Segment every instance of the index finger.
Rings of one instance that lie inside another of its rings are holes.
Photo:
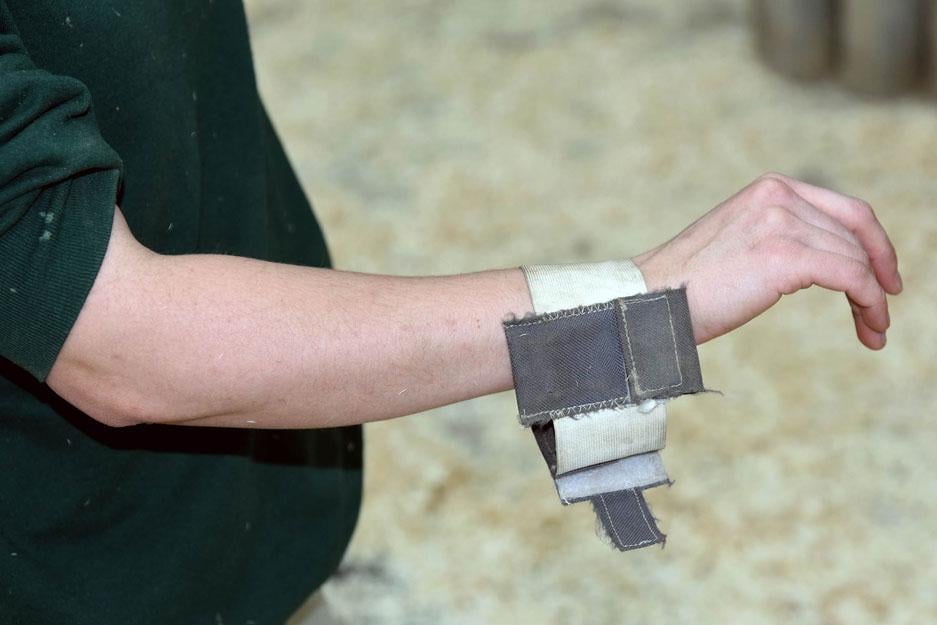
[[[804,199],[843,224],[854,234],[868,254],[877,279],[884,289],[891,294],[899,294],[903,288],[902,280],[899,272],[896,251],[884,228],[878,220],[869,204],[861,200],[779,174],[770,174],[787,184]]]

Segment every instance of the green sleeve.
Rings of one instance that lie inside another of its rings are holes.
[[[92,109],[90,93],[83,83],[68,77],[53,75],[36,67],[25,50],[5,2],[0,0],[0,356],[27,370],[40,381],[46,378],[82,307],[99,270],[109,240],[121,168],[120,158],[100,135]]]

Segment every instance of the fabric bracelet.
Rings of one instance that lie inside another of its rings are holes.
[[[662,401],[647,401],[703,390],[684,291],[675,291],[628,298],[646,289],[639,269],[628,261],[603,263],[523,267],[537,317],[505,324],[515,375],[521,421],[530,425],[554,478],[562,503],[591,500],[606,538],[622,551],[665,541],[665,536],[658,530],[643,495],[643,489],[670,482],[657,451],[664,446],[666,410]]]
[[[665,399],[704,390],[684,288],[637,295],[597,304],[504,323],[511,359],[521,423],[527,425],[622,406],[635,405],[650,399]]]
[[[545,314],[646,292],[646,287],[642,274],[631,260],[601,262],[552,265],[535,265],[522,267],[536,314]],[[651,434],[641,443],[632,435],[626,435],[628,442],[617,448],[615,443],[622,440],[622,432],[629,429],[633,419],[642,420],[636,407],[624,407],[619,419],[612,420],[589,416],[570,421],[552,434],[556,438],[554,445],[559,451],[557,465],[560,474],[625,456],[634,448],[643,446],[647,450],[664,448],[666,434],[666,407],[662,402],[655,415],[662,427],[658,434]],[[580,444],[585,439],[604,441],[600,446],[590,447]]]

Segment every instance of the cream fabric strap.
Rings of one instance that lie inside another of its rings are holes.
[[[581,468],[661,449],[665,446],[666,428],[666,408],[664,403],[652,400],[640,406],[605,409],[580,417],[561,418],[553,421],[556,443],[558,476]]]
[[[580,417],[554,420],[557,458],[557,475],[563,473],[640,453],[662,449],[665,443],[666,423],[666,406],[662,401],[649,406],[627,407],[598,412]],[[629,260],[591,263],[522,266],[527,281],[535,312],[541,314],[583,306],[646,292],[646,285],[639,269]]]
[[[642,274],[635,264],[629,260],[591,263],[548,265],[534,265],[522,267],[527,281],[535,311],[537,315],[597,303],[604,302],[645,292],[646,287]]]

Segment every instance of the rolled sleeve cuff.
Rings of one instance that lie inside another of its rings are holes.
[[[28,201],[30,205],[16,224],[0,237],[0,258],[5,259],[0,272],[0,313],[4,327],[0,335],[0,354],[42,381],[47,378],[86,300],[101,267],[110,238],[120,175],[118,169],[104,169],[85,173],[35,193]]]

